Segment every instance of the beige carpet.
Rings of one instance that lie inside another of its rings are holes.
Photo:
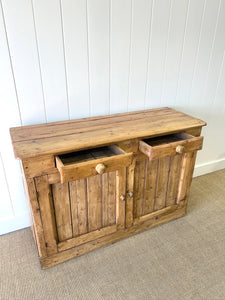
[[[171,299],[196,299],[225,300],[225,169],[193,180],[187,215],[180,219],[158,227],[115,244],[88,254],[44,271],[40,267],[30,228],[0,237],[0,299],[93,299]]]

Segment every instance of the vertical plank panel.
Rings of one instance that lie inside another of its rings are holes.
[[[108,211],[109,193],[109,173],[106,173],[102,175],[102,208],[102,219],[103,227],[107,226],[108,224]]]
[[[206,105],[208,108],[214,102],[215,96],[217,90],[218,82],[219,78],[224,55],[225,43],[225,38],[224,34],[225,22],[224,16],[225,6],[225,2],[221,1],[219,6],[217,18],[216,29],[214,35],[213,43],[211,49],[210,58],[207,71],[207,75],[203,90],[201,101],[202,105]],[[208,121],[211,110],[210,109],[206,111],[202,111],[201,115]]]
[[[73,237],[75,237],[79,235],[78,216],[78,209],[77,198],[76,181],[71,181],[73,182],[69,182],[69,191],[71,206],[71,213],[72,225],[72,229]]]
[[[225,90],[224,80],[225,76],[225,53],[222,61],[220,73],[218,83],[217,85],[215,98],[211,106],[211,108],[207,130],[207,139],[204,140],[204,148],[206,153],[201,156],[204,160],[209,158],[209,161],[213,161],[215,157],[219,158],[221,151],[224,147],[224,139],[220,137],[224,136],[225,118],[225,104],[224,100]]]
[[[7,184],[5,175],[4,168],[1,155],[0,153],[0,173],[1,191],[1,198],[2,200],[0,202],[0,218],[10,217],[13,215],[13,211],[12,207],[11,202],[9,191],[7,187]]]
[[[147,165],[146,182],[145,193],[144,202],[144,206],[143,215],[148,214],[154,211],[154,202],[156,190],[156,186],[158,167],[158,160],[151,160],[153,161],[148,161]]]
[[[129,64],[130,42],[131,18],[131,0],[125,0],[122,1],[118,0],[112,0],[111,3],[111,13],[110,36],[110,98],[110,113],[123,112],[127,110],[128,92]]]
[[[116,220],[116,172],[110,172],[109,175],[108,179],[109,183],[109,187],[108,194],[109,192],[108,198],[108,225],[112,225],[115,224]]]
[[[168,182],[168,175],[170,163],[170,157],[167,157],[159,159],[158,164],[158,168],[157,183],[155,200],[154,209],[155,211],[161,209],[165,207],[166,203],[167,184]]]
[[[206,153],[202,152],[202,160],[213,160],[215,156],[214,147],[211,146],[211,142],[214,140],[215,141],[215,128],[219,129],[216,134],[218,139],[219,134],[224,134],[222,129],[220,132],[220,121],[222,117],[223,119],[222,113],[221,104],[216,100],[220,82],[222,76],[224,82],[224,66],[223,66],[225,58],[225,37],[224,35],[225,21],[224,17],[225,3],[223,0],[220,6],[217,23],[214,39],[212,47],[210,59],[207,72],[208,71],[203,91],[201,100],[202,106],[210,107],[210,109],[201,112],[201,116],[205,118],[208,122],[209,126],[207,133],[207,137],[205,145],[206,149],[214,149]],[[216,142],[219,145],[215,148],[220,147],[220,138]],[[217,123],[218,127],[214,127]]]
[[[76,191],[77,201],[78,217],[79,235],[83,234],[88,232],[87,210],[87,185],[86,179],[81,179],[76,181]]]
[[[136,110],[144,108],[145,98],[146,78],[147,74],[148,56],[149,39],[150,23],[152,5],[152,1],[146,0],[133,0],[132,18],[131,41],[130,70],[129,93],[128,111]]]
[[[45,235],[45,239],[47,250],[47,255],[51,255],[57,252],[57,238],[55,220],[54,212],[53,207],[52,196],[50,188],[48,181],[47,175],[35,178],[35,182],[36,188],[38,195],[38,199],[41,215],[42,223]]]
[[[38,54],[36,44],[31,1],[27,0],[15,1],[11,0],[7,1],[3,0],[2,3],[4,13],[11,58],[12,59],[13,71],[15,78],[16,86],[23,125],[24,125],[46,122],[43,100],[42,88],[38,58]],[[31,99],[35,99],[35,101],[31,101]]]
[[[92,116],[97,115],[109,114],[109,0],[88,0],[88,4],[87,8],[88,14],[88,31],[89,53],[90,82],[91,110],[90,112]]]
[[[9,127],[16,126],[21,126],[21,116],[14,74],[15,70],[12,69],[12,59],[9,52],[7,34],[10,35],[10,40],[13,44],[12,52],[16,51],[15,44],[18,42],[17,35],[14,41],[10,28],[16,30],[15,26],[12,22],[11,10],[8,11],[8,21],[10,21],[6,29],[5,26],[1,4],[0,6],[0,59],[0,97],[4,104],[1,108],[0,113],[0,132],[1,138],[4,142],[0,143],[0,150],[3,163],[4,161],[5,173],[5,181],[2,182],[2,186],[5,185],[2,189],[9,189],[10,195],[10,200],[8,204],[10,205],[17,216],[26,213],[27,209],[26,203],[24,195],[24,190],[22,180],[20,162],[15,160],[9,133]],[[29,227],[29,220],[27,220],[23,216],[24,222],[21,226],[25,226],[25,222]],[[5,8],[11,7],[8,1]],[[16,16],[14,20],[15,24],[18,21]],[[7,213],[3,216],[7,218]],[[28,40],[23,43],[27,44]],[[21,46],[25,48],[25,45]],[[30,69],[26,69],[27,72]],[[3,205],[6,205],[5,201]],[[5,229],[7,233],[7,228],[5,228]],[[16,54],[18,57],[19,53]],[[11,217],[12,210],[10,214]],[[11,223],[13,224],[13,219]],[[21,61],[22,57],[20,57]],[[32,116],[32,109],[31,114]]]
[[[126,207],[126,228],[128,228],[132,226],[133,222],[133,212],[134,198],[134,171],[136,163],[134,162],[128,167],[127,168],[127,184],[126,188],[127,192]],[[133,195],[133,196],[130,196],[129,193],[132,193]]]
[[[171,0],[155,0],[153,4],[153,12],[151,26],[149,54],[148,74],[146,88],[146,107],[159,107],[160,105],[162,86],[163,75],[165,58],[169,23]]]
[[[135,198],[134,203],[134,207],[135,217],[138,217],[142,215],[143,201],[144,194],[145,176],[145,168],[147,161],[148,160],[143,160],[141,161],[137,161],[136,165],[134,178],[135,182],[135,186],[134,197]]]
[[[56,219],[56,221],[58,236],[59,241],[63,241],[67,239],[72,238],[72,231],[71,216],[70,203],[69,192],[68,183],[60,184],[62,183],[57,183],[52,185],[53,200],[54,204]]]
[[[168,185],[166,201],[166,206],[174,205],[176,203],[176,199],[177,195],[179,181],[180,177],[181,165],[182,159],[182,155],[179,155],[171,157],[170,168],[169,178]]]
[[[164,71],[163,86],[161,100],[161,105],[164,106],[166,105],[173,106],[175,102],[175,97],[177,89],[178,80],[180,64],[182,56],[183,47],[183,43],[185,38],[185,33],[187,16],[188,12],[188,6],[189,0],[175,0],[171,3],[173,3],[171,13],[171,20],[168,35],[168,40],[166,58]]]
[[[40,214],[40,208],[38,202],[34,180],[35,179],[27,179],[26,183],[27,185],[27,195],[30,198],[26,200],[29,201],[31,209],[31,213],[34,220],[34,231],[37,238],[36,243],[37,241],[38,252],[39,250],[40,257],[45,257],[48,255],[47,254],[44,235],[41,217]]]
[[[62,14],[63,26],[65,49],[66,66],[68,85],[68,91],[70,115],[71,119],[77,118],[88,117],[89,115],[89,74],[88,59],[87,36],[87,26],[86,1],[80,0],[66,0],[62,2]]]
[[[101,197],[101,175],[91,177],[87,178],[87,182],[88,200],[88,216],[89,232],[99,229],[102,227],[101,211],[101,202],[102,204]]]
[[[204,86],[207,75],[207,71],[209,63],[211,51],[212,49],[214,36],[215,32],[218,13],[219,6],[220,0],[210,1],[207,0],[204,15],[201,34],[199,44],[198,55],[197,53],[196,61],[192,83],[189,99],[189,105],[192,111],[195,111],[195,114],[201,117],[204,110],[203,105],[204,99],[202,99]]]
[[[117,228],[119,229],[123,229],[125,226],[125,211],[126,193],[126,168],[123,167],[117,171],[116,172],[116,220]],[[121,196],[125,196],[125,200],[124,201],[120,198]]]
[[[193,0],[190,0],[189,9],[187,17],[187,25],[184,40],[183,50],[178,81],[178,86],[176,95],[176,99],[175,103],[176,103],[178,107],[183,107],[187,105],[189,94],[191,87],[193,74],[194,70],[195,62],[197,54],[200,35],[202,22],[204,13],[204,8],[205,0],[201,0],[197,1]]]
[[[39,54],[45,101],[46,113],[48,122],[68,119],[69,115],[68,114],[67,91],[64,58],[64,47],[62,33],[62,29],[60,5],[60,1],[48,0],[50,1],[38,0],[33,0],[34,17],[35,21]]]

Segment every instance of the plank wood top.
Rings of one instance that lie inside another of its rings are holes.
[[[177,132],[184,130],[205,126],[205,122],[173,109],[166,107],[164,108],[152,109],[126,113],[87,118],[77,120],[57,122],[44,124],[27,126],[11,128],[10,130],[15,156],[17,158],[23,159],[33,157],[44,155],[54,155],[95,147],[111,144],[129,139],[153,137],[166,134]]]

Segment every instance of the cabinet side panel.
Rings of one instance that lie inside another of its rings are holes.
[[[57,228],[58,238],[59,241],[63,241],[67,239],[72,238],[72,231],[71,216],[70,203],[69,192],[68,183],[60,184],[62,183],[57,183],[52,185],[52,190],[54,206],[56,219],[56,224]]]
[[[46,176],[36,177],[35,179],[35,183],[38,195],[38,198],[40,209],[42,221],[44,232],[45,239],[47,250],[47,255],[51,255],[57,252],[57,236],[55,222],[55,218],[53,206],[52,197],[50,186],[48,182],[48,179],[47,174]]]
[[[175,204],[177,195],[179,181],[181,168],[182,156],[183,155],[179,155],[171,157],[170,166],[169,178],[168,185],[166,202],[166,206],[170,206]]]
[[[47,256],[47,252],[46,250],[44,234],[43,229],[42,222],[40,214],[40,209],[39,204],[37,198],[36,190],[34,182],[34,180],[30,178],[26,180],[27,191],[29,198],[30,199],[26,199],[30,202],[30,209],[33,219],[33,225],[34,233],[36,238],[36,242],[40,258],[41,257],[45,257]]]
[[[194,168],[197,152],[195,151],[196,152],[185,153],[183,156],[181,171],[178,189],[177,199],[177,203],[181,202],[182,201],[186,201],[187,199],[188,193],[189,195],[190,186],[192,179]]]
[[[158,166],[158,172],[157,181],[156,194],[154,208],[154,210],[158,210],[164,208],[166,204],[167,185],[168,183],[168,176],[170,164],[170,157],[167,157],[159,159]]]

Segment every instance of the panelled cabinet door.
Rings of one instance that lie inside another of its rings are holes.
[[[46,246],[48,255],[49,255],[77,246],[113,233],[125,227],[126,178],[126,166],[114,171],[63,183],[60,182],[49,184],[47,175],[45,176],[37,177],[34,179],[42,222]]]
[[[194,137],[184,133],[180,133],[167,136],[155,138],[139,142],[139,150],[149,157],[144,160],[137,161],[135,170],[134,181],[134,223],[137,223],[150,217],[153,213],[166,208],[176,209],[174,208],[182,201],[184,205],[188,195],[193,173],[197,150],[201,150],[203,137]]]

